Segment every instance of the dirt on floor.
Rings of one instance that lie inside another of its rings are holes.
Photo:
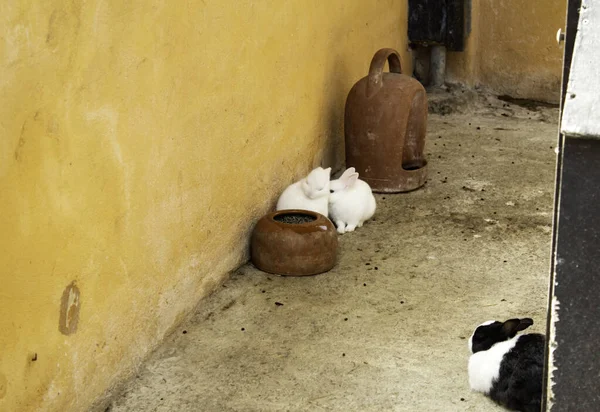
[[[338,265],[326,274],[301,278],[276,277],[259,271],[249,264],[236,271],[219,291],[201,303],[196,313],[150,357],[136,376],[111,402],[111,412],[262,411],[488,411],[502,410],[480,394],[470,392],[466,368],[469,355],[467,341],[475,326],[486,320],[528,316],[536,321],[531,330],[545,332],[558,109],[454,88],[430,94],[430,114],[426,148],[430,175],[425,187],[407,194],[377,195],[378,209],[375,218],[357,231],[339,236],[340,252]]]

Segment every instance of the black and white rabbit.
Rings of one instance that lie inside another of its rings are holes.
[[[533,324],[533,320],[529,318],[511,319],[504,322],[494,321],[488,321],[478,326],[469,340],[469,348],[472,354],[468,365],[469,383],[472,390],[484,393],[497,403],[509,409],[524,412],[541,412],[542,389],[545,352],[545,335],[535,333],[516,336],[518,332],[524,330]]]

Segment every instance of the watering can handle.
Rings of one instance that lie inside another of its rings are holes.
[[[389,68],[391,73],[401,73],[400,55],[396,50],[389,48],[383,48],[376,52],[371,62],[368,76],[367,91],[367,96],[369,97],[375,94],[382,86],[382,81],[383,71],[386,60],[389,62]]]

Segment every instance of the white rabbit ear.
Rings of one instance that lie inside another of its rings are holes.
[[[303,192],[306,194],[310,191],[310,184],[307,179],[308,178],[303,178],[302,180],[301,178],[300,184]]]
[[[346,187],[351,187],[355,184],[358,179],[359,176],[358,173],[354,173],[350,175],[349,175],[346,180],[345,183],[346,183]]]
[[[355,168],[353,167],[349,167],[351,168],[346,169],[340,177],[340,179],[345,179],[349,177],[351,175],[355,173]]]
[[[326,169],[324,169],[329,175],[331,171],[331,167],[330,167]]]

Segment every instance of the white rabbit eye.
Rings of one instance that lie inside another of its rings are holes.
[[[334,193],[334,190],[330,190],[330,193]]]

